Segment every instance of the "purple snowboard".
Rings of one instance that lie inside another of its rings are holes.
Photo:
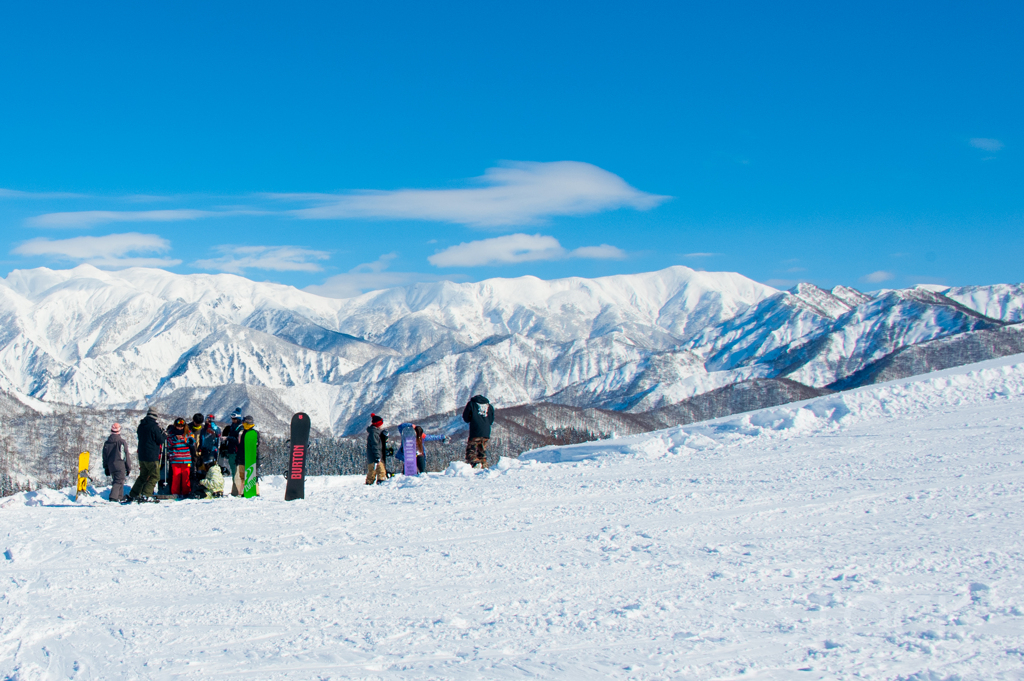
[[[401,436],[401,449],[404,460],[404,475],[409,476],[418,475],[418,471],[416,459],[416,434],[413,424],[404,423],[399,426],[399,432]]]

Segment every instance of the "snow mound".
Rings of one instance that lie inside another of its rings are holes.
[[[629,456],[649,459],[672,455],[683,455],[747,441],[757,438],[768,440],[833,431],[875,418],[912,418],[914,414],[1024,395],[1024,355],[1013,355],[1002,358],[789,404],[635,436],[567,446],[551,446],[524,453],[520,460],[553,463],[577,462],[611,456]]]

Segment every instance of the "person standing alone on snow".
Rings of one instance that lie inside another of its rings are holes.
[[[482,468],[487,468],[486,449],[495,415],[495,410],[486,397],[478,395],[470,399],[463,411],[463,420],[470,425],[466,451],[466,462],[474,467],[478,465]]]
[[[157,423],[155,410],[151,407],[137,428],[138,444],[139,475],[130,492],[128,501],[139,501],[151,497],[159,478],[159,458],[166,439],[163,431]]]
[[[112,485],[108,501],[119,502],[124,501],[124,490],[126,478],[131,469],[126,442],[120,435],[121,428],[119,423],[114,423],[111,427],[110,434],[103,446],[103,460],[104,472],[112,478]]]
[[[366,447],[367,461],[367,475],[365,484],[369,485],[386,481],[387,474],[384,462],[387,432],[381,429],[383,422],[382,418],[375,414],[371,414],[371,424],[367,429],[367,443]]]

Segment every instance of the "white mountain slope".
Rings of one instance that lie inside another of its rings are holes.
[[[543,401],[643,412],[749,378],[785,376],[816,387],[843,381],[902,346],[1000,324],[992,316],[1018,322],[1024,303],[1022,287],[1000,286],[950,290],[948,296],[923,290],[887,291],[875,298],[844,286],[828,291],[806,284],[784,293],[732,273],[706,273],[678,266],[657,272],[592,279],[496,279],[467,284],[416,284],[338,301],[277,284],[258,283],[232,275],[181,275],[139,267],[115,273],[82,266],[65,272],[41,269],[14,272],[0,282],[0,387],[23,399],[93,406],[143,406],[151,401],[169,411],[226,412],[242,396],[262,395],[279,409],[308,411],[323,428],[350,433],[361,429],[370,410],[395,420],[453,411],[474,393],[488,393],[498,406]]]

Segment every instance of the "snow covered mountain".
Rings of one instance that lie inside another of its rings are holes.
[[[786,378],[815,388],[840,387],[906,347],[951,336],[999,329],[1024,317],[1024,286],[971,287],[938,293],[923,289],[884,291],[873,297],[843,286],[827,291],[805,283],[785,293],[733,273],[707,273],[679,267],[643,274],[545,281],[530,277],[459,284],[448,282],[410,285],[337,301],[281,285],[254,282],[234,275],[180,275],[141,267],[113,273],[83,265],[67,272],[44,269],[16,271],[0,282],[0,387],[29,403],[39,400],[94,407],[140,407],[153,402],[170,413],[223,412],[239,404],[285,414],[302,409],[337,433],[360,430],[370,410],[383,414],[389,421],[452,412],[472,394],[485,393],[501,406],[542,402],[640,412],[665,407],[721,387],[755,379]]]

